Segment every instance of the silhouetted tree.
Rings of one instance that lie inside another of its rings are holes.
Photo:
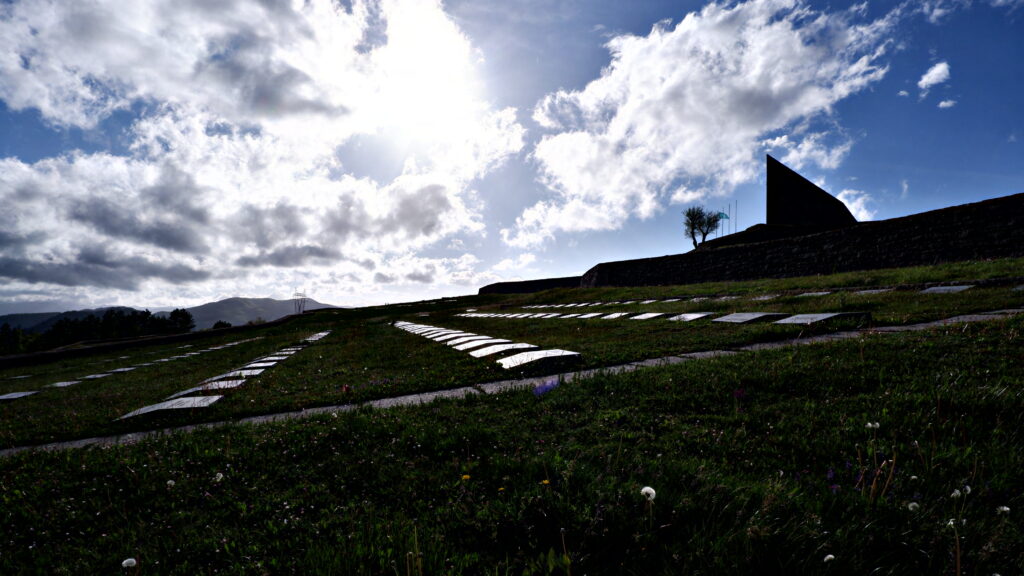
[[[168,317],[170,321],[172,331],[176,333],[183,332],[189,332],[195,328],[194,320],[191,314],[185,309],[175,309],[170,312]]]
[[[718,212],[713,213],[700,206],[693,206],[684,211],[685,221],[684,219],[685,232],[693,241],[694,248],[698,247],[697,232],[701,234],[700,244],[706,240],[706,236],[717,227],[721,220],[721,216]]]
[[[213,324],[212,328],[215,329],[219,329],[228,328],[232,327],[232,324],[228,322],[221,320],[219,320]]]

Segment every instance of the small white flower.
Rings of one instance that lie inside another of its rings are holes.
[[[122,563],[122,568],[131,568],[136,566],[137,564],[136,560],[133,558],[126,558]]]
[[[996,513],[999,514],[1007,514],[1010,512],[1010,508],[1006,506],[1000,506],[996,508]]]
[[[914,475],[915,476],[911,476],[910,479],[912,481],[916,481],[918,480],[918,476]]]
[[[653,502],[656,496],[656,492],[651,486],[646,486],[641,489],[641,493],[649,502]]]
[[[947,523],[947,527],[953,528],[955,523],[954,524],[954,519],[949,519]]]
[[[175,485],[175,481],[173,480],[168,480],[166,484],[169,489],[174,487]]]
[[[831,554],[829,554],[824,557],[823,562],[827,563],[832,561],[835,560],[835,556]]]
[[[919,508],[919,504],[916,502],[910,502],[907,506],[908,510],[912,512],[916,512]]]
[[[218,483],[222,481],[224,477],[223,473],[218,472],[215,476],[213,481]]]
[[[951,498],[956,499],[960,497],[961,496],[961,492],[959,489],[955,489],[951,494]]]
[[[969,495],[971,493],[971,489],[969,485],[965,485],[964,488],[964,493],[965,495]]]

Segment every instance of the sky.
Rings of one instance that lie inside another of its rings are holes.
[[[232,296],[290,298],[297,290],[330,305],[363,306],[469,294],[492,282],[578,275],[600,262],[674,254],[693,249],[683,232],[681,212],[694,204],[730,214],[725,233],[765,222],[765,154],[772,154],[842,200],[860,221],[887,219],[1024,191],[1024,0],[945,0],[836,3],[796,0],[725,2],[629,0],[221,0],[0,0],[0,314],[123,305],[144,308],[191,306]]]

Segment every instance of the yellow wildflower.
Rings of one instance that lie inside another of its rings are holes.
[[[470,475],[466,474],[465,474],[460,478],[464,481],[468,480],[472,477]]]

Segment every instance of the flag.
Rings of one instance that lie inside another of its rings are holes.
[[[729,219],[729,217],[726,213],[722,212],[720,212],[719,211],[718,216],[720,219]]]

